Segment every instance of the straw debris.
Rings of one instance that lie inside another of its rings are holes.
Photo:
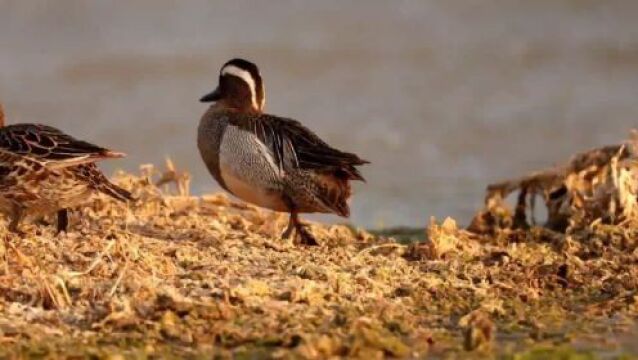
[[[378,236],[343,225],[310,225],[322,246],[314,247],[296,246],[280,239],[288,216],[238,203],[221,194],[190,196],[188,190],[189,177],[170,164],[167,173],[145,164],[138,175],[119,173],[115,180],[141,200],[127,206],[100,197],[91,206],[73,211],[69,233],[55,235],[55,228],[34,222],[24,224],[28,235],[22,238],[0,230],[0,358],[50,356],[128,358],[167,357],[303,358],[320,359],[332,357],[405,358],[486,352],[510,353],[523,344],[568,345],[585,336],[609,344],[614,334],[630,329],[630,319],[638,312],[638,230],[627,220],[632,202],[618,192],[613,221],[598,221],[566,233],[533,226],[529,228],[493,227],[482,234],[461,229],[451,218],[440,223],[432,219],[420,242],[404,245],[387,236]],[[616,184],[631,182],[616,165]]]

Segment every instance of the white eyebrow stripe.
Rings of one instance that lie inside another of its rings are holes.
[[[252,75],[247,71],[237,67],[233,65],[228,65],[222,69],[222,75],[229,74],[240,78],[247,83],[250,89],[251,93],[251,100],[252,104],[255,109],[259,109],[256,98],[256,84],[254,79]]]

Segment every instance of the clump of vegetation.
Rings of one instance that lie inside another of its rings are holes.
[[[536,200],[540,197],[545,205],[547,214],[546,227],[560,232],[573,233],[597,223],[626,226],[631,226],[638,218],[638,132],[632,131],[631,139],[622,144],[593,149],[576,155],[565,164],[541,171],[534,172],[526,176],[489,185],[487,191],[484,210],[478,213],[468,229],[478,233],[493,232],[498,229],[526,229],[536,224],[535,213]],[[505,198],[518,191],[516,207],[513,215],[505,202]]]
[[[389,235],[377,235],[342,225],[311,225],[322,246],[305,248],[281,240],[279,236],[287,224],[286,216],[232,201],[220,194],[198,197],[188,196],[188,176],[171,166],[162,174],[151,166],[143,166],[139,175],[119,174],[116,180],[141,201],[127,206],[100,197],[91,207],[75,210],[69,232],[57,235],[53,226],[24,225],[28,235],[22,238],[1,230],[0,255],[0,357],[80,356],[145,358],[151,356],[195,357],[216,355],[241,358],[290,357],[317,359],[336,356],[377,357],[467,356],[467,352],[533,359],[543,354],[589,358],[591,351],[613,353],[637,351],[621,334],[630,334],[638,308],[638,230],[625,221],[594,221],[585,226],[572,225],[568,232],[533,226],[512,226],[504,205],[499,211],[504,216],[485,215],[496,208],[489,208],[478,217],[498,219],[473,232],[459,228],[452,218],[439,222],[432,219],[420,242],[402,245]]]

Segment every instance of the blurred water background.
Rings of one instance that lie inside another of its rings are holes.
[[[41,122],[56,126],[82,138],[129,153],[127,159],[102,164],[109,173],[119,168],[135,172],[141,163],[163,164],[166,155],[193,174],[193,192],[202,193],[219,189],[202,164],[195,143],[197,124],[206,107],[197,98],[216,87],[218,69],[227,59],[238,56],[254,60],[261,68],[267,91],[267,111],[299,119],[336,147],[356,152],[373,163],[362,170],[369,183],[357,186],[352,219],[358,226],[379,227],[403,225],[423,226],[430,216],[453,216],[465,224],[481,204],[486,183],[553,164],[578,151],[624,139],[638,119],[638,1],[561,0],[474,0],[258,1],[162,0],[38,1],[0,0],[0,95],[10,122]]]

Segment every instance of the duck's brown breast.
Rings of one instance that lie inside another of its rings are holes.
[[[228,120],[226,116],[210,108],[202,117],[199,124],[197,142],[199,151],[203,161],[211,174],[220,185],[224,189],[228,190],[221,175],[220,164],[220,147],[223,133],[228,124]]]

